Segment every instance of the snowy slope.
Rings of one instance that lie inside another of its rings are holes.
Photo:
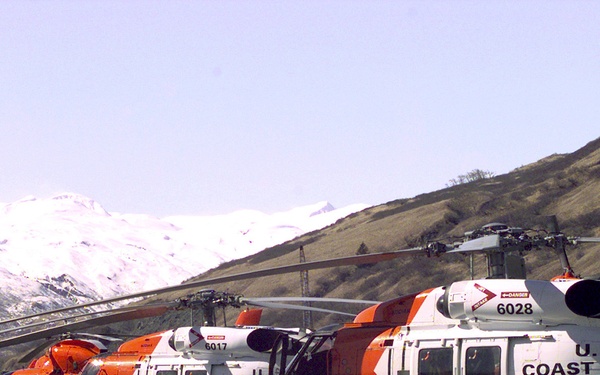
[[[0,318],[130,293],[173,285],[216,266],[222,262],[247,256],[310,231],[322,228],[349,214],[364,209],[367,205],[354,205],[337,210],[326,201],[274,214],[267,214],[257,211],[245,210],[219,216],[175,216],[159,218],[148,215],[109,213],[98,202],[78,194],[64,194],[47,199],[25,198],[13,203],[0,205]]]

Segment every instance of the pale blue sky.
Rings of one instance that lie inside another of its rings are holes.
[[[44,198],[64,190],[90,196],[110,211],[154,214],[218,214],[244,208],[275,212],[328,199],[336,207],[357,203],[377,204],[443,188],[448,180],[478,167],[501,174],[554,153],[573,152],[600,135],[600,1],[50,1],[4,1],[0,2],[0,201],[9,202],[30,194]]]

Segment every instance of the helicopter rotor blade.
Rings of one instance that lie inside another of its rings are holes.
[[[367,264],[390,260],[405,256],[424,254],[429,256],[433,254],[505,251],[505,247],[511,251],[518,250],[527,243],[509,243],[510,246],[504,246],[507,240],[497,234],[493,234],[468,240],[458,245],[447,245],[440,243],[431,243],[424,247],[417,247],[386,252],[366,254],[301,263],[197,280],[175,285],[91,302],[57,309],[16,318],[0,321],[0,325],[8,323],[68,312],[90,307],[110,304],[128,300],[196,288],[216,284],[277,275],[302,271],[334,267]],[[144,310],[142,306],[124,310],[114,309],[107,309],[102,312],[81,314],[68,317],[62,317],[0,331],[0,334],[43,325],[61,322],[69,319],[82,318],[108,312],[107,314],[88,319],[63,324],[50,328],[24,334],[10,339],[0,340],[0,347],[2,347],[46,337],[65,332],[122,321],[160,315],[172,307],[161,304],[158,306],[152,306]],[[571,239],[573,243],[584,242],[600,242],[600,238],[594,237],[575,237]],[[553,223],[551,231],[556,238],[563,236],[558,231],[558,223]],[[270,301],[254,299],[254,303],[270,303]],[[374,301],[362,301],[368,303],[377,303]],[[293,304],[297,308],[305,308]]]
[[[337,298],[313,297],[257,297],[245,298],[245,297],[240,300],[243,302],[249,301],[250,302],[328,302],[337,303],[360,304],[367,304],[374,305],[380,303],[380,301],[360,300],[347,299]]]
[[[0,322],[2,324],[74,310],[89,307],[107,304],[132,299],[190,289],[220,283],[243,280],[267,276],[271,276],[308,270],[320,269],[341,266],[345,266],[367,264],[390,260],[403,256],[416,255],[423,252],[427,249],[423,247],[416,247],[414,248],[385,252],[366,254],[316,261],[295,264],[223,276],[199,280],[152,290],[125,295],[57,309],[29,315],[21,317],[8,319]]]
[[[461,244],[455,248],[445,252],[449,254],[452,253],[479,252],[487,252],[495,250],[500,249],[500,236],[496,234],[490,235],[473,239],[465,242]]]
[[[309,311],[322,312],[326,313],[342,315],[354,317],[357,315],[354,314],[333,310],[313,307],[281,303],[269,302],[247,301],[247,304],[262,307],[283,309],[287,309]]]
[[[282,302],[322,302],[337,303],[360,304],[365,304],[374,305],[380,303],[379,301],[357,300],[337,298],[311,297],[255,297],[251,298],[241,298],[240,301],[249,305],[271,308],[321,312],[354,317],[357,315],[340,311],[309,306],[296,305]]]
[[[0,335],[23,330],[30,329],[36,327],[53,324],[53,323],[64,322],[75,319],[87,318],[96,315],[100,315],[108,313],[135,312],[139,312],[143,310],[147,310],[161,308],[171,309],[176,307],[180,304],[176,302],[165,302],[161,303],[154,303],[146,305],[132,306],[127,306],[119,308],[95,311],[79,314],[54,318],[56,319],[45,320],[33,323],[17,326],[6,329],[0,331]]]
[[[114,342],[123,341],[123,338],[110,336],[106,335],[97,334],[82,332],[80,332],[73,335],[77,338],[80,337],[94,340],[110,342]],[[139,337],[137,336],[132,336],[135,337]]]
[[[0,331],[0,334],[4,334],[26,330],[41,326],[46,326],[62,322],[60,326],[38,330],[38,331],[21,334],[17,340],[28,341],[60,335],[80,329],[86,328],[85,325],[99,325],[108,319],[110,323],[159,315],[168,310],[177,308],[180,304],[176,302],[164,302],[147,305],[128,306],[120,308],[90,312],[47,320],[10,328]],[[312,307],[307,308],[296,305],[276,303],[277,302],[331,302],[361,304],[378,304],[378,301],[355,300],[336,298],[304,297],[261,297],[259,298],[242,298],[240,302],[252,305],[275,308],[300,309],[353,316],[355,315],[338,311]],[[12,345],[12,341],[0,340],[0,347]],[[107,340],[106,336],[88,334],[88,336]],[[87,318],[87,319],[74,321],[70,323],[66,321]],[[105,315],[92,318],[92,316],[105,314]],[[86,335],[77,332],[77,336]]]
[[[170,308],[162,306],[153,306],[150,308],[142,308],[128,311],[113,313],[81,321],[61,325],[16,336],[6,339],[0,340],[0,348],[51,337],[67,332],[81,330],[107,324],[125,321],[145,318],[157,316],[164,314]]]
[[[573,241],[574,244],[583,243],[600,243],[600,237],[574,237],[569,239],[572,241]]]
[[[38,345],[23,356],[19,359],[18,359],[17,363],[23,364],[30,363],[33,359],[38,358],[41,354],[43,352],[50,346],[53,344],[47,340],[45,340],[42,344]]]
[[[296,264],[217,277],[198,280],[152,290],[129,294],[72,306],[47,311],[20,317],[0,321],[2,324],[54,314],[90,307],[108,304],[138,298],[195,288],[214,284],[282,274],[302,271],[327,268],[339,266],[345,266],[367,264],[390,260],[403,256],[416,255],[423,253],[429,254],[450,253],[488,252],[501,249],[501,236],[494,234],[466,241],[457,246],[446,246],[442,244],[440,249],[436,251],[429,247],[417,247],[386,252],[366,254]],[[600,242],[600,238],[594,237],[576,237],[573,242]],[[554,230],[558,229],[557,225],[552,225]]]

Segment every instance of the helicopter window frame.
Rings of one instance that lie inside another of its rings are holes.
[[[330,351],[333,347],[337,334],[335,333],[314,333],[310,334],[302,346],[297,352],[290,363],[287,364],[286,373],[290,372],[290,368],[292,373],[293,373],[308,360],[314,356],[312,355],[323,353],[328,356]],[[330,366],[329,362],[326,366]]]
[[[98,358],[103,358],[106,356],[99,356],[95,359],[93,359],[87,362],[83,368],[81,372],[81,375],[98,375],[100,372],[103,362]]]
[[[184,373],[186,375],[206,375],[208,374],[207,370],[193,369],[188,369],[190,370],[185,370]]]
[[[502,374],[502,347],[495,345],[490,345],[486,346],[470,346],[466,348],[464,362],[465,360],[465,375],[498,375]]]
[[[454,367],[454,351],[453,347],[432,347],[430,348],[424,348],[419,350],[418,355],[418,364],[417,375],[452,375]]]

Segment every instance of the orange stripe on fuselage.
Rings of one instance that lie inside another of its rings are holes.
[[[359,325],[349,324],[338,331],[333,347],[330,352],[330,363],[331,375],[364,374],[374,374],[374,369],[384,352],[383,342],[393,332],[393,328],[377,326]]]
[[[375,369],[389,345],[393,344],[387,340],[393,340],[403,326],[410,324],[414,319],[428,296],[434,288],[422,292],[401,297],[372,306],[359,313],[351,324],[346,324],[343,329],[338,330],[334,346],[331,351],[331,371],[332,375],[341,374],[375,374]]]
[[[384,353],[385,353],[386,347],[390,346],[388,342],[389,340],[393,340],[394,336],[400,331],[400,327],[396,327],[387,330],[382,333],[373,340],[365,352],[364,355],[362,364],[360,374],[375,374],[375,369],[377,365],[380,361]]]
[[[433,289],[434,288],[432,288],[422,292],[414,298],[409,315],[408,316],[406,324],[410,324],[411,323],[426,299]]]
[[[363,324],[368,323],[385,323],[397,325],[406,325],[411,323],[433,288],[421,292],[401,297],[374,305],[362,311],[355,317],[354,322]]]
[[[126,342],[121,345],[118,350],[104,359],[99,374],[106,375],[134,375],[139,363],[145,359],[148,355],[152,354],[163,337],[163,331],[136,338]]]
[[[161,331],[163,332],[159,332],[143,336],[130,340],[122,344],[118,349],[117,353],[121,352],[126,353],[148,354],[152,354],[156,348],[163,336],[162,336],[165,331]]]

